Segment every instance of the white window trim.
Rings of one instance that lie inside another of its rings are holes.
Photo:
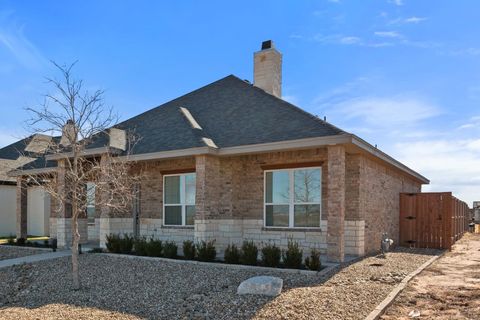
[[[188,172],[190,173],[170,174],[163,175],[163,185],[162,194],[163,200],[162,225],[166,227],[194,227],[194,225],[186,225],[186,206],[196,206],[196,203],[190,204],[186,203],[186,186],[185,179],[186,175],[196,174],[193,172]],[[182,192],[183,194],[183,203],[173,204],[165,204],[165,187],[166,177],[171,177],[173,176],[179,176],[180,178],[181,192],[180,197],[182,201]],[[165,207],[169,206],[181,206],[182,224],[178,225],[170,224],[165,224]]]
[[[322,166],[317,166],[315,167],[302,167],[294,168],[278,169],[264,170],[263,207],[263,224],[264,228],[269,229],[277,229],[281,228],[296,229],[321,229],[322,207]],[[320,172],[320,197],[319,202],[294,203],[294,170],[304,170],[306,169],[318,169]],[[287,171],[289,174],[289,203],[266,203],[266,174],[269,172],[279,172],[282,171]],[[320,205],[319,226],[317,227],[294,227],[294,208],[295,204],[308,205]],[[266,226],[266,205],[289,205],[289,226]]]

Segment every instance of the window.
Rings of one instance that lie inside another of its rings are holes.
[[[321,168],[318,167],[314,168],[306,168],[265,171],[265,227],[320,227],[321,205]]]
[[[86,185],[86,191],[87,197],[86,195],[87,203],[86,207],[88,222],[90,224],[94,224],[95,222],[95,197],[96,187],[94,183],[90,182],[89,181]]]
[[[164,215],[164,225],[172,225],[177,226],[194,225],[195,207],[196,179],[195,173],[188,173],[190,174],[168,175],[164,175],[164,205],[163,209]]]

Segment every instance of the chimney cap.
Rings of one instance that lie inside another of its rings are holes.
[[[274,44],[272,40],[265,40],[267,41],[263,41],[262,44],[261,50],[264,50],[274,48]]]

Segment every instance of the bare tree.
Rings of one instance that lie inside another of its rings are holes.
[[[74,290],[80,288],[78,256],[80,239],[79,226],[79,218],[86,214],[87,206],[87,183],[94,181],[96,193],[100,195],[94,204],[113,213],[120,213],[128,211],[135,196],[133,185],[138,182],[139,176],[133,172],[128,156],[138,138],[132,133],[111,127],[117,122],[117,118],[113,113],[111,108],[106,108],[103,102],[104,91],[100,90],[90,92],[84,89],[82,81],[74,78],[71,71],[75,64],[68,66],[54,64],[61,74],[60,80],[51,78],[46,80],[55,88],[55,94],[47,94],[42,104],[38,107],[26,108],[33,115],[26,125],[35,133],[61,134],[61,138],[49,140],[46,157],[55,158],[57,165],[55,174],[33,174],[26,177],[33,183],[42,185],[49,194],[58,211],[63,210],[71,216],[72,226],[72,269]],[[98,153],[88,152],[94,147],[105,151]],[[112,144],[112,139],[117,142]]]

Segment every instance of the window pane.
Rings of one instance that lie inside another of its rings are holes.
[[[266,203],[289,203],[289,175],[288,171],[276,171],[272,172],[266,172],[266,195],[265,200],[266,198]]]
[[[186,206],[186,225],[194,225],[195,211],[195,206]]]
[[[87,181],[86,186],[87,202],[87,206],[95,206],[95,184]]]
[[[320,201],[321,183],[320,170],[318,169],[303,169],[299,170],[294,170],[294,187],[295,191],[294,198],[295,203],[315,202],[319,203]]]
[[[320,205],[294,205],[294,227],[320,227]]]
[[[94,223],[95,221],[95,207],[88,206],[86,209],[87,211],[88,223]]]
[[[289,225],[289,206],[287,205],[267,205],[266,208],[266,226],[284,227],[288,227]]]
[[[181,193],[180,176],[168,176],[166,177],[165,178],[165,188],[164,192],[165,194],[165,203],[168,204],[180,204],[181,202]]]
[[[182,225],[182,213],[181,206],[166,206],[165,209],[165,225]]]
[[[185,175],[186,193],[186,204],[195,204],[196,181],[196,175],[194,174],[187,174],[189,175]]]

